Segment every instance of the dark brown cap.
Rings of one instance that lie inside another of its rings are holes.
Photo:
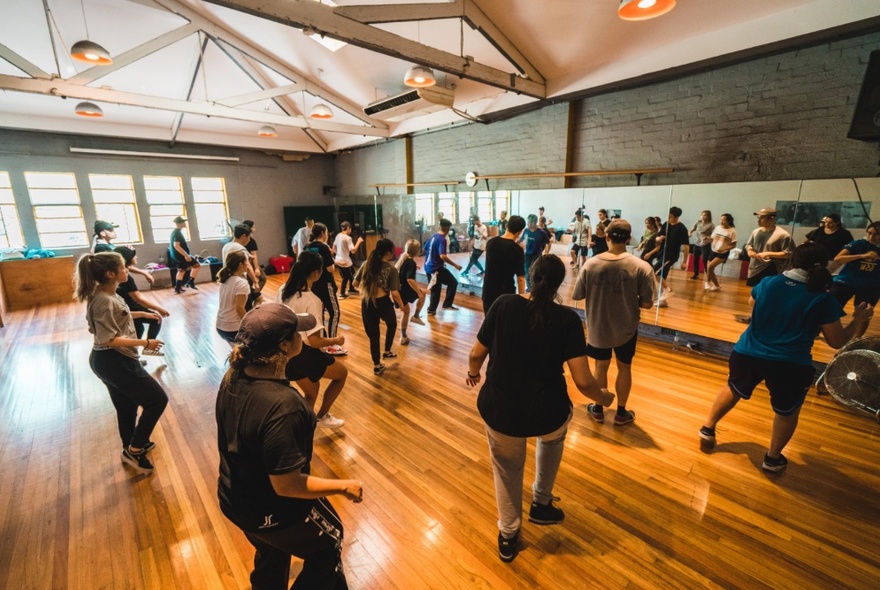
[[[237,342],[244,344],[256,350],[270,350],[275,347],[283,340],[290,337],[293,332],[310,330],[317,325],[317,320],[309,314],[297,314],[284,304],[278,303],[266,303],[261,306],[251,310],[242,318],[236,338]]]

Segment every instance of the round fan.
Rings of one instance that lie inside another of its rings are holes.
[[[867,350],[880,353],[880,337],[876,336],[869,337],[865,337],[858,339],[854,339],[839,349],[838,354],[839,354],[855,350]]]
[[[860,349],[846,351],[838,353],[828,366],[824,374],[824,385],[835,400],[842,404],[872,413],[880,422],[880,353],[872,350]]]

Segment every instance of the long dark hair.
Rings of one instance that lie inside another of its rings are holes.
[[[225,282],[234,275],[236,270],[238,270],[242,263],[246,262],[248,257],[246,251],[242,250],[238,250],[229,253],[226,257],[224,266],[218,271],[217,280],[221,284]]]
[[[731,228],[735,228],[734,219],[734,217],[729,213],[725,213],[721,216],[722,218],[726,217]]]
[[[322,270],[323,266],[323,260],[321,256],[315,252],[308,250],[304,250],[299,256],[297,260],[291,268],[288,278],[283,287],[281,293],[281,300],[285,301],[297,294],[307,290],[307,278],[317,270]]]
[[[233,348],[228,359],[229,367],[222,380],[221,387],[228,387],[240,378],[245,368],[249,366],[275,366],[279,370],[287,360],[287,354],[281,347],[281,342],[287,341],[293,336],[296,325],[292,325],[290,333],[275,345],[268,349],[262,348],[257,350],[245,344],[236,344]]]
[[[809,243],[796,247],[792,255],[791,268],[807,271],[808,275],[807,288],[809,292],[820,292],[827,291],[832,282],[832,276],[826,268],[830,258],[828,251],[825,246],[815,243]]]
[[[565,265],[560,258],[551,254],[539,257],[532,265],[529,271],[531,285],[530,298],[528,304],[528,308],[531,320],[531,326],[534,330],[543,323],[543,314],[554,306],[562,301],[557,292],[566,275]]]
[[[311,232],[309,238],[309,243],[317,241],[320,237],[328,232],[328,229],[326,225],[322,223],[314,223],[311,229]]]
[[[379,283],[383,264],[382,258],[387,254],[394,252],[394,244],[390,239],[384,238],[377,241],[376,245],[369,255],[365,265],[364,271],[362,276],[363,288],[370,300],[375,302],[377,292],[380,287]]]
[[[107,282],[107,272],[115,272],[126,266],[123,258],[118,252],[102,252],[97,254],[85,254],[79,259],[75,276],[75,290],[74,297],[81,302],[91,298],[98,286]]]

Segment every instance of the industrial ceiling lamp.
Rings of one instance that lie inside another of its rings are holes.
[[[260,128],[258,132],[258,136],[263,137],[270,138],[274,138],[278,137],[278,134],[274,127],[269,125],[265,125]]]
[[[84,117],[99,118],[104,116],[102,109],[97,105],[91,102],[84,101],[77,104],[75,108],[75,114]]]
[[[333,118],[334,114],[331,108],[327,105],[323,103],[318,103],[311,108],[310,113],[310,117],[314,119],[325,120]]]
[[[625,20],[633,21],[646,20],[660,16],[672,10],[676,4],[676,0],[621,0],[618,12],[619,17]]]
[[[431,68],[417,65],[413,65],[407,72],[404,79],[404,84],[407,86],[417,88],[424,88],[434,86],[436,83],[436,79]]]
[[[71,48],[70,53],[71,57],[77,60],[94,65],[109,65],[113,63],[112,58],[107,50],[97,43],[88,40],[89,36],[87,21],[85,14],[83,0],[81,0],[81,8],[85,25],[86,39],[76,42]]]

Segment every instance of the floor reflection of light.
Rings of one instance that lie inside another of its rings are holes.
[[[691,508],[699,514],[701,518],[704,516],[708,501],[711,485],[709,481],[704,479],[697,480],[693,480],[694,489],[691,501]]]
[[[438,542],[442,529],[439,522],[435,520],[431,520],[427,525],[427,527],[424,533],[425,540],[431,544],[435,544]]]

